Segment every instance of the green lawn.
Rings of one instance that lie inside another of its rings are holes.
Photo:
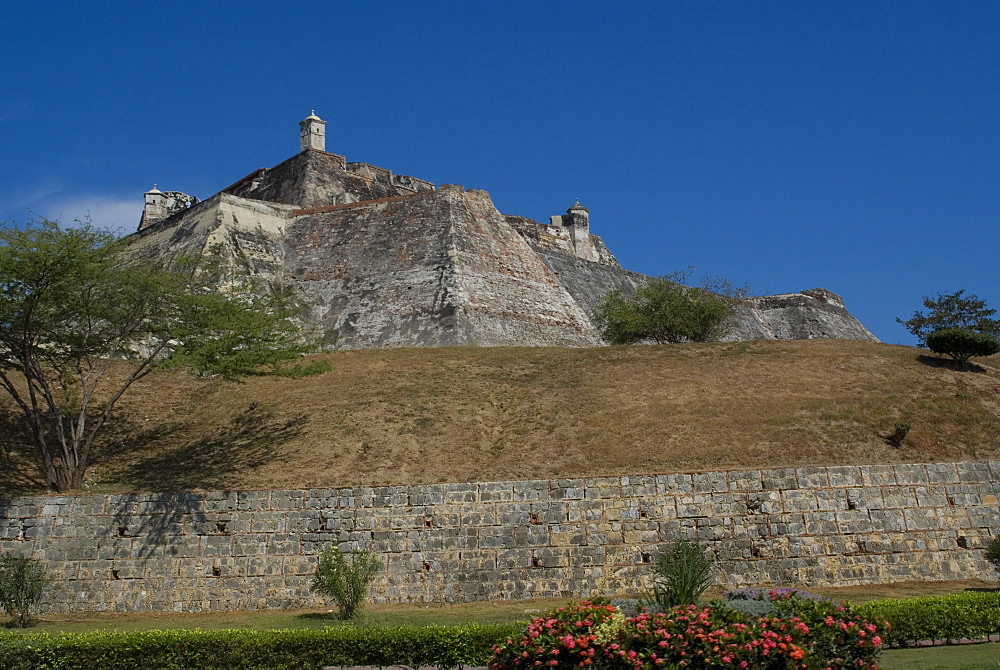
[[[23,632],[79,633],[101,630],[134,631],[161,629],[193,629],[212,630],[237,628],[252,629],[283,629],[318,628],[346,623],[336,619],[333,610],[295,610],[175,613],[141,612],[143,613],[42,617],[40,624]],[[541,612],[567,604],[568,600],[549,599],[545,600],[480,602],[449,604],[434,603],[395,605],[369,605],[349,624],[359,626],[440,625],[460,625],[472,622],[485,624],[527,621]]]
[[[935,647],[887,650],[883,655],[878,667],[884,670],[951,670],[1000,669],[1000,643],[983,644],[952,645]]]

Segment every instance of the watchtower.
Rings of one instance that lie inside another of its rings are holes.
[[[300,151],[304,151],[308,149],[313,149],[321,151],[325,151],[325,126],[327,122],[315,115],[314,109],[309,116],[299,123],[300,127]]]
[[[566,215],[562,216],[563,224],[568,230],[577,256],[589,260],[596,260],[596,256],[590,236],[589,229],[589,210],[577,201],[567,211]]]

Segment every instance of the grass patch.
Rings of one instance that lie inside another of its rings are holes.
[[[1000,458],[1000,357],[984,359],[981,372],[967,373],[921,362],[922,349],[861,342],[826,340],[590,348],[444,348],[347,351],[315,356],[303,365],[329,363],[330,371],[306,378],[263,377],[232,384],[175,373],[152,375],[138,383],[95,452],[88,483],[92,491],[292,488],[591,476],[737,468],[940,461]],[[16,421],[6,398],[0,400],[0,492],[38,492],[30,456],[19,443]],[[890,446],[885,438],[899,421],[913,426],[902,447]]]
[[[1000,644],[994,643],[954,645],[932,647],[887,650],[881,656],[878,667],[882,670],[969,670],[996,669],[1000,668]]]
[[[381,627],[480,624],[503,624],[528,621],[538,613],[567,604],[567,600],[559,599],[517,600],[450,604],[434,603],[412,604],[366,605],[355,619],[344,621],[336,618],[334,608],[312,609],[177,613],[152,612],[82,615],[57,615],[42,617],[40,624],[24,631],[31,633],[82,633],[105,630],[128,632],[134,631],[190,629],[213,630],[236,629],[274,630],[289,629],[312,629],[333,626]]]
[[[346,622],[336,619],[334,608],[314,609],[230,611],[220,612],[145,612],[114,614],[53,615],[43,616],[39,625],[28,629],[32,632],[64,633],[79,633],[103,630],[129,631],[187,629],[216,630],[238,628],[265,630],[315,628],[332,625],[353,625],[362,627],[416,625],[503,624],[529,620],[542,612],[568,604],[572,599],[532,599],[528,600],[501,600],[485,602],[449,603],[366,604],[356,619]],[[909,582],[892,584],[831,588],[810,588],[806,590],[840,601],[863,602],[876,599],[917,597],[949,594],[969,590],[986,590],[996,588],[996,583],[980,580],[945,582]],[[722,590],[713,589],[704,594],[703,601],[721,597]]]

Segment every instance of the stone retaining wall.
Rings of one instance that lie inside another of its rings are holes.
[[[55,582],[45,607],[50,612],[269,608],[318,605],[307,589],[317,551],[331,542],[346,550],[367,546],[379,555],[385,566],[374,587],[376,601],[465,601],[491,598],[576,597],[637,591],[647,586],[650,564],[665,541],[695,537],[713,548],[720,562],[720,580],[726,585],[843,585],[912,580],[938,580],[995,576],[981,550],[992,535],[1000,534],[1000,462],[820,467],[576,479],[307,490],[0,498],[0,550],[41,559]]]

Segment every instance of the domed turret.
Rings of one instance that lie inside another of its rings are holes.
[[[315,111],[312,110],[310,115],[300,122],[300,151],[305,151],[308,149],[313,149],[321,151],[325,151],[325,126],[327,122],[315,115]]]

